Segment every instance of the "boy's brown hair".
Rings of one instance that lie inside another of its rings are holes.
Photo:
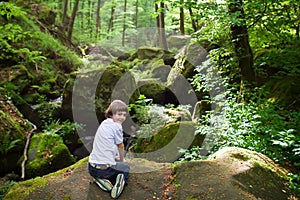
[[[109,106],[106,110],[105,112],[105,116],[106,118],[110,118],[115,114],[120,111],[122,112],[126,112],[128,115],[128,107],[123,101],[119,100],[114,100]]]

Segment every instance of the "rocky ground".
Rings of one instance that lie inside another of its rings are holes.
[[[178,164],[174,164],[158,163],[136,158],[128,159],[131,169],[134,173],[130,173],[129,184],[124,190],[119,199],[133,200],[148,199],[203,199],[207,200],[218,199],[228,199],[232,200],[237,199],[274,199],[278,200],[291,199],[295,200],[299,198],[289,188],[287,181],[280,177],[287,173],[287,171],[277,166],[268,158],[261,154],[243,149],[237,148],[225,148],[213,155],[207,161],[197,161]],[[66,199],[105,199],[110,199],[110,194],[100,190],[96,184],[92,182],[87,170],[87,157],[74,165],[54,173],[41,177],[21,182],[13,187],[9,192],[4,199],[30,199],[34,200],[39,199],[55,199],[59,200]]]

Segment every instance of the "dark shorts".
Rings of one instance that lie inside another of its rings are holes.
[[[93,168],[89,162],[88,165],[88,169],[91,176],[103,179],[108,179],[113,185],[115,184],[117,175],[121,173],[124,174],[125,178],[125,182],[126,184],[129,182],[127,182],[129,175],[130,168],[128,163],[124,162],[117,162],[116,165],[109,167],[106,169],[98,169],[94,167]]]

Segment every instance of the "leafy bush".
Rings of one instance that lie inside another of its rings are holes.
[[[296,168],[300,166],[299,156],[300,154],[300,143],[299,128],[300,114],[297,112],[291,112],[280,110],[273,104],[266,100],[260,102],[260,104],[254,102],[242,103],[236,103],[235,99],[229,97],[223,108],[223,114],[218,116],[210,116],[213,118],[208,118],[202,119],[205,124],[199,125],[197,133],[207,135],[205,146],[205,148],[213,153],[223,146],[233,146],[240,147],[259,152],[265,154],[276,162],[285,165],[291,165]]]
[[[179,158],[177,162],[193,161],[198,160],[202,160],[206,158],[205,156],[201,156],[201,152],[202,148],[198,146],[195,146],[190,149],[182,149],[178,151],[181,153],[183,153],[183,155]]]
[[[60,136],[63,140],[63,143],[67,146],[70,151],[73,151],[81,142],[79,139],[79,137],[77,131],[78,130],[83,128],[81,125],[67,121],[60,122],[59,120],[55,120],[57,121],[53,121],[45,127],[45,131],[48,133],[52,134],[56,134]]]
[[[295,112],[280,111],[275,105],[266,100],[259,105],[253,102],[243,103],[236,103],[234,99],[228,99],[225,103],[222,115],[204,118],[202,122],[207,124],[198,126],[198,134],[209,134],[214,133],[215,142],[213,152],[223,146],[237,146],[246,148],[263,153],[267,155],[277,162],[284,164],[287,162],[297,162],[297,157],[299,153],[300,138],[297,134],[299,131],[297,127],[297,120],[299,121],[300,117],[299,113]]]
[[[131,117],[138,122],[138,124],[148,123],[149,118],[148,113],[150,107],[149,107],[152,103],[152,99],[147,99],[145,95],[140,95],[137,100],[133,103],[129,105],[129,110],[132,115]]]
[[[5,64],[16,64],[20,63],[33,64],[47,59],[43,56],[41,56],[41,52],[33,50],[34,49],[29,49],[22,44],[34,37],[33,34],[24,30],[20,25],[12,23],[6,23],[4,24],[0,24],[0,33],[1,31],[0,40],[0,49],[2,49],[5,51],[1,51],[0,60],[6,60]],[[5,3],[1,2],[0,5],[0,17],[4,18],[5,21],[9,21],[14,17],[18,17],[23,15],[22,11],[18,8],[9,3]]]

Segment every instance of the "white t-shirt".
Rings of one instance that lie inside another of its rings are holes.
[[[111,118],[107,118],[99,126],[94,138],[93,147],[92,151],[89,157],[89,162],[99,164],[106,164],[115,165],[116,163],[115,159],[116,153],[116,149],[117,149],[116,145],[122,143],[123,141],[123,132],[121,124],[114,122]]]

